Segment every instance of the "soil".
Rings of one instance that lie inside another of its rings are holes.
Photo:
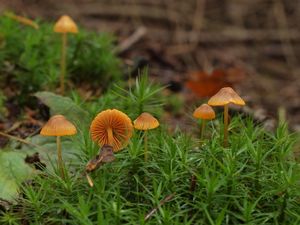
[[[22,15],[32,18],[39,17],[46,20],[55,21],[61,14],[69,14],[84,27],[101,32],[105,31],[114,33],[119,47],[125,47],[119,54],[124,60],[125,64],[138,68],[149,64],[150,73],[152,78],[164,84],[169,85],[170,92],[181,95],[187,103],[197,100],[202,99],[186,87],[185,82],[193,78],[193,72],[210,74],[215,69],[226,71],[240,71],[234,73],[234,79],[228,81],[245,99],[248,106],[242,109],[245,113],[252,114],[267,126],[274,127],[279,113],[283,120],[287,120],[294,131],[300,131],[300,63],[300,23],[300,1],[268,0],[229,0],[225,1],[215,0],[163,0],[159,1],[143,0],[105,0],[101,1],[91,0],[28,0],[24,1],[16,0],[0,1],[0,11],[10,10]],[[185,124],[184,115],[178,115],[180,121]],[[141,27],[146,28],[146,33],[139,33]],[[136,40],[131,43],[133,35],[137,31]],[[169,120],[178,121],[178,119],[169,118]],[[0,144],[4,141],[0,138]]]

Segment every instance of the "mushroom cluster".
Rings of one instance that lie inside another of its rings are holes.
[[[244,105],[245,105],[245,103],[243,99],[230,87],[224,87],[219,90],[216,94],[209,99],[208,104],[203,104],[194,111],[193,116],[198,119],[202,119],[201,136],[200,140],[201,139],[202,139],[204,131],[205,125],[205,120],[210,120],[215,118],[215,113],[211,106],[224,106],[224,131],[223,146],[226,147],[228,146],[228,127],[229,121],[228,117],[229,104]]]
[[[146,162],[148,159],[148,144],[147,131],[153,129],[157,128],[159,124],[158,120],[149,113],[144,112],[135,119],[133,123],[129,117],[124,113],[116,109],[108,109],[99,113],[93,120],[90,126],[90,132],[92,140],[96,142],[100,147],[111,148],[113,152],[117,152],[126,147],[132,135],[134,128],[143,132],[144,142],[144,156]],[[193,116],[198,119],[202,120],[200,141],[203,138],[206,120],[211,120],[216,117],[215,113],[211,106],[224,106],[224,146],[228,146],[228,110],[229,104],[245,105],[244,101],[231,87],[225,87],[209,99],[208,104],[203,104],[194,110]],[[62,115],[56,115],[51,117],[47,123],[43,127],[40,134],[46,136],[56,136],[57,140],[57,145],[58,165],[63,179],[65,177],[62,157],[60,136],[73,135],[77,133],[76,127]],[[101,158],[96,158],[99,162],[103,160]]]

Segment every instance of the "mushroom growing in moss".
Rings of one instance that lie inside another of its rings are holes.
[[[57,142],[57,146],[58,166],[62,177],[64,180],[65,176],[63,162],[62,156],[61,145],[61,136],[66,136],[73,135],[77,133],[76,127],[62,115],[56,115],[51,117],[48,121],[42,128],[40,132],[41,135],[46,136],[56,136]]]
[[[62,33],[62,46],[61,61],[61,65],[60,84],[60,92],[63,96],[64,93],[65,87],[66,64],[66,59],[67,39],[67,33],[74,33],[74,34],[78,33],[78,29],[77,26],[70,16],[64,15],[62,16],[61,16],[54,26],[54,32],[58,33]]]
[[[201,123],[200,140],[202,140],[204,133],[206,120],[211,120],[215,118],[215,113],[211,106],[210,106],[207,104],[202,104],[202,105],[195,109],[195,111],[193,113],[193,117],[197,119],[201,119],[202,121]]]
[[[133,129],[131,119],[124,113],[116,109],[109,109],[99,113],[94,119],[91,124],[90,129],[91,136],[93,141],[97,142],[101,147],[106,144],[113,146],[113,151],[116,152],[127,146],[128,142],[132,135],[132,131]]]
[[[157,119],[153,117],[150,113],[145,112],[138,116],[134,122],[134,127],[135,129],[144,131],[144,146],[145,144],[144,152],[144,156],[146,162],[148,158],[148,153],[147,132],[148,130],[157,128],[159,125],[159,123]]]
[[[224,137],[223,144],[224,142],[224,147],[227,147],[228,145],[228,106],[230,103],[238,105],[245,105],[245,103],[243,99],[230,87],[225,87],[221,89],[216,94],[209,99],[208,104],[212,106],[224,106]]]

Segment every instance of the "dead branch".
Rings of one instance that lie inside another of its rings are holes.
[[[144,221],[147,221],[158,209],[160,207],[167,202],[173,199],[176,193],[173,193],[169,195],[159,202],[159,205],[151,210],[152,211],[149,211],[144,218]]]
[[[147,31],[145,27],[139,27],[134,33],[118,45],[114,50],[114,52],[118,54],[122,54],[124,52],[128,50],[136,43],[145,35]]]

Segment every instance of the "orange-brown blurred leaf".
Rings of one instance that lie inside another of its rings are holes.
[[[227,86],[231,86],[234,84],[239,82],[244,79],[245,75],[245,73],[242,69],[234,67],[225,70],[219,69],[214,70],[211,74],[207,74],[206,72],[202,71],[200,71],[194,72],[190,74],[190,78],[185,84],[185,86],[189,89],[196,95],[199,97],[210,97],[216,93],[223,87]]]

